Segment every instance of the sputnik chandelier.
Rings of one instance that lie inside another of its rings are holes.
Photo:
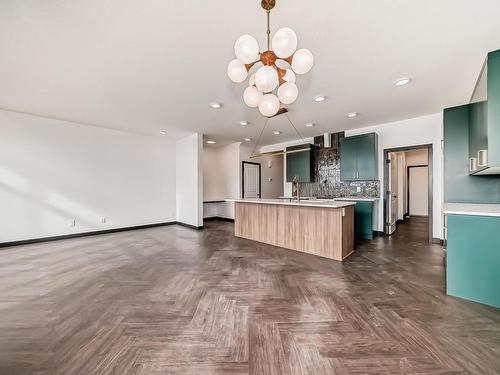
[[[298,88],[296,84],[296,74],[306,74],[313,67],[313,54],[307,49],[297,49],[297,37],[294,31],[287,27],[279,29],[274,35],[271,44],[270,35],[270,11],[275,5],[275,0],[262,0],[261,5],[267,13],[267,51],[260,52],[257,40],[250,35],[246,34],[239,37],[235,43],[234,48],[236,58],[229,63],[227,73],[230,79],[237,84],[246,80],[251,69],[259,63],[263,63],[255,73],[251,74],[248,81],[249,85],[245,90],[243,96],[244,102],[250,107],[258,107],[261,114],[266,117],[274,117],[280,110],[281,104],[288,105],[293,103],[298,97]],[[276,65],[278,61],[280,66]]]

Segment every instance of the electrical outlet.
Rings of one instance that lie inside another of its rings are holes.
[[[356,190],[359,194],[361,192],[361,188],[362,187],[358,186],[357,185]]]
[[[104,217],[103,216],[100,220],[100,222],[104,224],[105,222],[106,224],[106,218]]]
[[[68,226],[71,227],[75,227],[76,225],[76,221],[75,219],[71,219],[70,221],[69,219]]]

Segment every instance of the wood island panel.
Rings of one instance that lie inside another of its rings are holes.
[[[337,260],[342,260],[352,253],[354,245],[354,214],[353,205],[341,208],[300,206],[296,205],[281,205],[258,203],[235,202],[235,235],[244,238]]]

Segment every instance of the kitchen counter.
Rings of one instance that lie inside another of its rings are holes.
[[[483,204],[461,203],[444,203],[443,210],[443,214],[455,214],[464,215],[487,216],[500,216],[500,204]]]
[[[327,198],[305,197],[301,197],[301,200],[314,201],[365,201],[374,202],[379,200],[379,198],[378,197],[374,198],[368,197],[343,197]],[[292,199],[294,198],[290,197],[281,196],[280,199]]]
[[[379,200],[379,198],[361,197],[337,197],[339,198],[334,198],[334,200],[341,201],[362,201],[375,202]]]
[[[317,200],[296,202],[279,199],[231,199],[235,204],[235,236],[332,259],[342,261],[354,251],[354,210],[355,202],[322,201]]]
[[[300,202],[294,201],[287,201],[283,199],[250,199],[227,199],[227,201],[242,202],[246,203],[259,204],[285,205],[294,206],[317,207],[330,208],[339,208],[351,206],[355,205],[355,202],[338,202],[331,200],[301,200]]]

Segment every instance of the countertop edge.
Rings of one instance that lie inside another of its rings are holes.
[[[463,203],[444,203],[443,206],[442,213],[445,214],[480,216],[500,217],[500,204],[485,204]]]
[[[303,201],[299,203],[295,202],[259,200],[232,199],[228,199],[225,201],[234,202],[246,203],[261,204],[283,205],[294,206],[309,207],[330,208],[340,208],[353,206],[357,203],[354,202],[345,202],[334,204],[336,205],[325,203],[315,203],[307,201]]]

